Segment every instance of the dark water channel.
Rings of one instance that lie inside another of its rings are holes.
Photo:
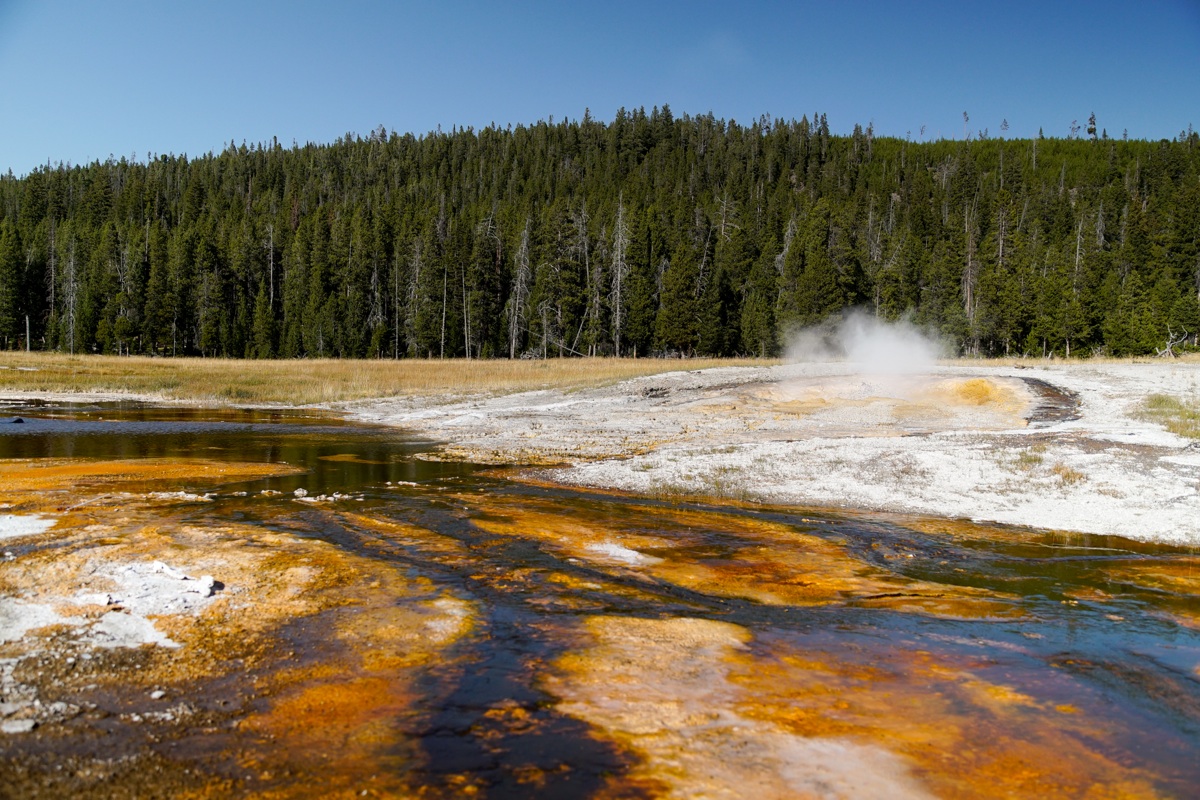
[[[281,462],[304,469],[303,474],[222,486],[211,501],[180,512],[184,521],[228,520],[319,538],[356,554],[390,561],[471,602],[479,614],[473,634],[453,645],[452,669],[431,669],[422,674],[417,713],[395,722],[397,736],[418,744],[408,782],[447,795],[464,774],[488,797],[586,797],[617,784],[639,762],[636,748],[561,708],[542,680],[578,643],[582,619],[598,615],[658,620],[682,617],[730,623],[751,632],[742,659],[776,668],[798,653],[823,662],[826,676],[881,669],[894,696],[939,698],[929,709],[929,726],[958,724],[967,734],[954,747],[987,749],[988,741],[968,741],[974,723],[1052,755],[1054,747],[1035,726],[1055,708],[1070,708],[1089,721],[1061,731],[1105,768],[1081,772],[1084,780],[1103,780],[1108,768],[1144,777],[1155,794],[1190,797],[1200,785],[1200,567],[1195,550],[1136,542],[1118,537],[1078,536],[954,523],[941,526],[846,512],[733,507],[606,495],[511,480],[501,471],[417,458],[431,446],[394,430],[349,424],[335,417],[276,411],[207,411],[127,405],[79,406],[0,406],[0,459],[94,459],[197,458],[246,462]],[[766,600],[736,587],[786,539],[763,537],[764,525],[844,549],[847,558],[896,582],[1004,598],[1005,614],[925,613],[879,590],[819,604]],[[665,541],[640,550],[664,564],[703,566],[713,586],[605,559],[590,560],[551,537],[531,534],[544,517],[523,522],[521,510],[561,516],[576,525]],[[421,526],[458,544],[453,557],[348,522],[341,508],[379,520]],[[1004,687],[1031,700],[1014,711],[971,706],[956,692],[972,682]],[[934,690],[909,667],[915,652],[970,673],[970,678],[947,678]],[[874,726],[856,720],[861,738],[889,747],[887,719]],[[292,492],[302,488],[310,495],[346,495],[343,499],[309,507],[296,502]],[[284,633],[300,648],[313,633],[300,622]],[[488,713],[501,706],[521,709],[520,726]],[[632,782],[616,795],[656,794],[653,783]],[[489,521],[500,519],[532,535],[499,535]],[[742,713],[754,717],[752,678]],[[188,755],[186,741],[160,750]],[[857,678],[855,691],[873,691]]]

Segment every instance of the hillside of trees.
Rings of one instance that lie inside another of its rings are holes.
[[[242,145],[194,159],[172,156],[43,167],[23,177],[0,177],[0,348],[142,354],[247,357],[497,357],[593,355],[772,355],[780,352],[788,331],[854,306],[928,327],[969,355],[1152,354],[1173,338],[1195,346],[1200,328],[1200,137],[1190,131],[1160,142],[1117,139],[1094,127],[1066,139],[1013,140],[977,135],[966,141],[912,142],[856,128],[851,136],[831,135],[824,115],[740,124],[707,116],[675,117],[665,108],[619,113],[611,123],[591,119],[404,136],[379,130],[319,146]]]

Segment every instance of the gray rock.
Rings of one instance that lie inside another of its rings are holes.
[[[6,720],[0,723],[0,732],[7,734],[18,734],[31,732],[37,725],[36,720],[30,719],[20,719],[16,720]]]
[[[0,702],[0,716],[6,717],[16,713],[27,706],[27,703],[9,702]]]

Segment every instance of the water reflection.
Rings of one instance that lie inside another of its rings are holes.
[[[290,796],[314,789],[434,796],[588,796],[870,794],[885,786],[893,796],[1081,795],[1096,784],[1124,796],[1188,796],[1200,772],[1200,558],[1193,550],[1098,537],[842,512],[679,503],[566,490],[515,480],[501,472],[418,458],[428,446],[393,430],[347,425],[335,418],[277,412],[208,412],[135,406],[7,408],[27,423],[0,426],[0,459],[121,461],[171,459],[291,465],[298,474],[230,481],[186,475],[162,482],[183,491],[208,491],[211,502],[149,505],[154,529],[221,531],[223,546],[264,548],[271,557],[257,562],[290,616],[268,624],[253,650],[231,641],[245,672],[215,663],[179,681],[210,700],[207,724],[161,724],[159,747],[142,727],[84,720],[10,742],[9,761],[47,780],[56,751],[95,758],[116,736],[124,753],[166,759],[165,771],[194,769],[222,792]],[[288,581],[314,577],[316,603],[289,597]],[[141,701],[117,683],[109,703],[133,707]],[[53,544],[17,547],[21,559]]]
[[[347,425],[338,417],[314,412],[178,409],[130,403],[81,406],[12,407],[8,409],[24,423],[0,425],[0,459],[37,458],[123,459],[211,458],[237,462],[287,463],[305,469],[304,476],[274,478],[234,488],[246,491],[271,489],[289,492],[301,487],[315,494],[356,491],[364,487],[404,481],[417,482],[473,473],[468,465],[416,460],[412,456],[428,449],[430,444],[399,436],[392,430]]]

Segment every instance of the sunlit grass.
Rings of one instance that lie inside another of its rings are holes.
[[[1018,468],[1027,471],[1031,470],[1036,467],[1040,466],[1044,460],[1043,455],[1046,449],[1044,445],[1036,445],[1018,454],[1015,464]]]
[[[1140,413],[1140,417],[1159,423],[1172,433],[1189,438],[1200,439],[1200,402],[1193,400],[1189,402],[1168,395],[1152,394],[1143,401]]]
[[[160,399],[225,404],[305,405],[380,397],[498,395],[548,388],[573,390],[608,385],[636,377],[683,370],[696,370],[720,366],[766,366],[780,362],[749,359],[617,359],[479,360],[286,360],[258,361],[223,359],[129,357],[8,352],[0,353],[0,391],[42,394],[92,392],[149,395]]]
[[[1051,469],[1052,473],[1057,476],[1062,484],[1067,485],[1073,485],[1086,480],[1086,475],[1081,471],[1073,468],[1061,462],[1054,465]]]

